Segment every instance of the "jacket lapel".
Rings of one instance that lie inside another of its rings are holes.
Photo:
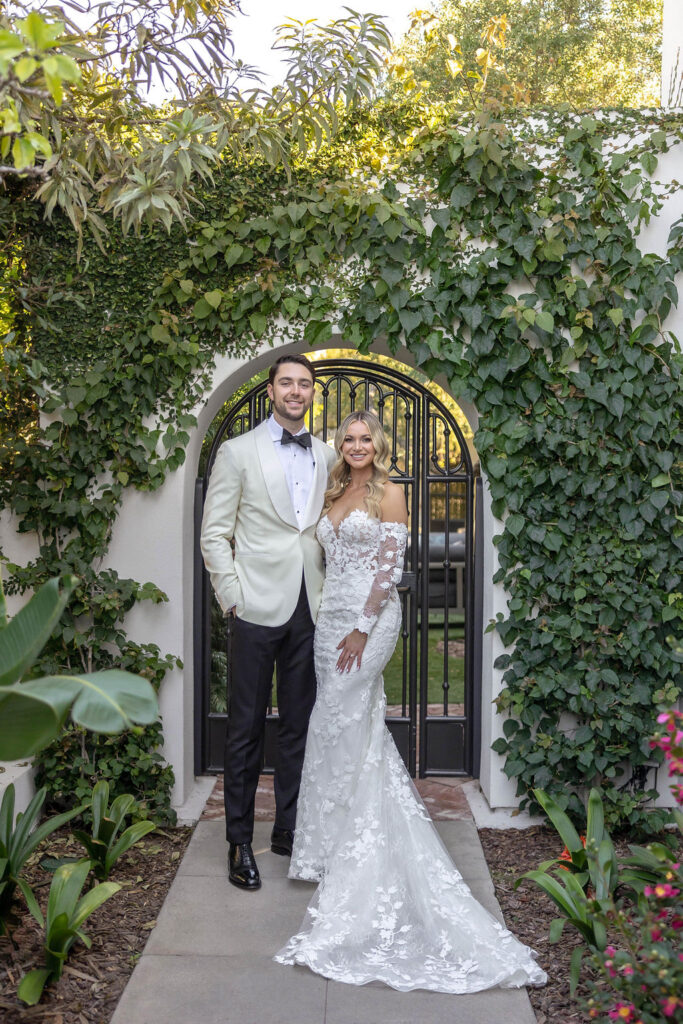
[[[313,450],[315,461],[315,468],[313,481],[302,525],[302,531],[317,523],[322,508],[324,493],[326,489],[328,479],[327,446],[316,438],[312,436]]]
[[[291,500],[284,472],[267,425],[266,420],[254,429],[254,438],[268,495],[277,514],[286,523],[299,531],[297,519]]]

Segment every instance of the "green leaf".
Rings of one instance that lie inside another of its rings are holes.
[[[153,340],[164,343],[168,343],[171,340],[168,328],[160,324],[154,324],[150,329],[150,336]]]
[[[14,141],[12,145],[12,156],[15,168],[18,170],[33,166],[35,162],[35,150],[27,138],[23,136],[18,136]]]
[[[523,528],[525,520],[521,514],[514,514],[507,517],[505,521],[505,528],[515,536],[518,536]]]
[[[93,731],[113,734],[136,725],[147,725],[157,719],[158,707],[153,688],[146,679],[120,670],[108,670],[103,672],[74,676],[50,676],[7,687],[0,687],[0,759],[11,760],[31,756],[57,736],[70,709],[74,723]]]
[[[0,631],[0,687],[4,687],[20,679],[22,675],[32,664],[52,633],[64,609],[77,582],[74,576],[56,578],[45,583]]]
[[[45,923],[44,918],[32,889],[24,879],[18,878],[17,883],[26,901],[29,911],[38,924],[40,928],[44,928]]]
[[[463,183],[459,183],[452,191],[450,197],[450,203],[452,208],[456,210],[462,209],[468,206],[477,193],[477,187]]]
[[[332,325],[326,321],[310,321],[306,326],[304,333],[304,338],[308,344],[313,345],[322,343],[330,338],[332,334]]]
[[[665,486],[669,486],[671,482],[670,475],[667,473],[660,473],[655,476],[651,481],[651,485],[653,488],[657,488]]]
[[[92,889],[80,900],[75,913],[72,917],[69,923],[71,928],[75,930],[79,928],[90,915],[107,900],[122,888],[121,884],[110,882],[104,882]]]
[[[607,316],[611,319],[615,326],[619,326],[623,320],[624,316],[623,309],[619,308],[607,310]]]
[[[42,995],[45,986],[52,973],[51,969],[43,968],[38,968],[30,971],[24,975],[17,989],[17,996],[21,1001],[30,1006],[36,1005],[39,1001]]]
[[[213,307],[208,303],[204,297],[203,297],[195,302],[193,309],[194,317],[200,320],[204,319],[210,315],[213,311]]]
[[[540,789],[534,789],[534,795],[538,802],[547,814],[560,837],[571,854],[583,850],[583,844],[577,832],[566,813],[562,810],[552,797]]]
[[[548,311],[541,311],[536,314],[535,325],[546,332],[551,333],[554,328],[554,318]]]
[[[16,26],[29,43],[33,49],[40,50],[48,49],[62,33],[64,28],[64,23],[59,21],[48,22],[35,11],[31,11],[25,19],[16,20]]]
[[[382,267],[381,273],[381,277],[391,289],[402,280],[404,275],[404,270],[401,266],[394,264]]]
[[[239,261],[243,255],[244,251],[244,247],[236,243],[232,243],[224,253],[224,259],[227,266],[231,267]]]
[[[108,872],[119,857],[148,834],[154,830],[156,826],[151,821],[141,821],[129,826],[122,834],[116,843],[108,853],[106,858],[105,867]]]
[[[261,338],[265,332],[267,324],[267,317],[262,313],[255,312],[250,315],[249,320],[250,326],[256,338]]]
[[[488,474],[496,480],[504,478],[507,468],[507,460],[500,458],[497,456],[490,456],[486,461],[486,470]]]
[[[407,335],[411,334],[416,327],[422,322],[422,315],[423,314],[406,309],[401,309],[399,312],[399,320],[403,329]]]
[[[33,58],[29,56],[25,56],[16,62],[13,68],[13,71],[18,80],[23,83],[32,75],[38,66],[38,62]]]
[[[215,310],[220,306],[223,297],[223,293],[219,288],[212,291],[204,293],[203,298],[210,307]]]
[[[555,918],[551,923],[549,931],[549,940],[550,944],[554,944],[558,942],[562,935],[566,922],[566,918]]]
[[[570,996],[573,998],[579,981],[582,963],[586,951],[579,945],[573,951],[570,963]]]
[[[526,260],[530,260],[534,252],[536,244],[535,238],[530,235],[521,235],[514,239],[513,245],[516,252]]]
[[[62,80],[58,74],[50,73],[45,66],[43,72],[46,84],[49,92],[56,106],[60,107],[63,101],[64,95]]]

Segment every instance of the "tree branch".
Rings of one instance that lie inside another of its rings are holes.
[[[47,177],[49,172],[48,172],[42,167],[29,167],[18,169],[15,167],[7,165],[0,165],[0,176],[4,176],[13,175],[29,177]]]

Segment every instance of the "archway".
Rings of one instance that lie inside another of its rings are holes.
[[[311,356],[316,365],[316,396],[309,415],[309,430],[330,444],[337,425],[353,408],[369,408],[377,413],[391,441],[390,477],[405,488],[410,517],[410,537],[403,577],[399,588],[403,609],[403,626],[394,655],[385,672],[387,723],[412,775],[478,775],[481,727],[482,529],[476,525],[482,514],[481,484],[471,444],[458,420],[452,399],[418,373],[392,360],[369,361],[321,352]],[[221,770],[230,681],[230,635],[212,592],[195,542],[195,769],[198,774]],[[257,425],[269,414],[265,372],[260,372],[239,389],[212,422],[206,435],[195,493],[195,532],[198,539],[206,485],[220,443]],[[277,714],[277,680],[267,721],[263,771],[272,771],[276,746]]]

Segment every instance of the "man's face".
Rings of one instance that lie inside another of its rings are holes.
[[[294,425],[299,429],[312,403],[314,394],[314,386],[313,379],[309,371],[303,366],[297,363],[284,362],[278,366],[276,376],[272,384],[268,384],[267,391],[272,403],[276,418],[283,426]]]

